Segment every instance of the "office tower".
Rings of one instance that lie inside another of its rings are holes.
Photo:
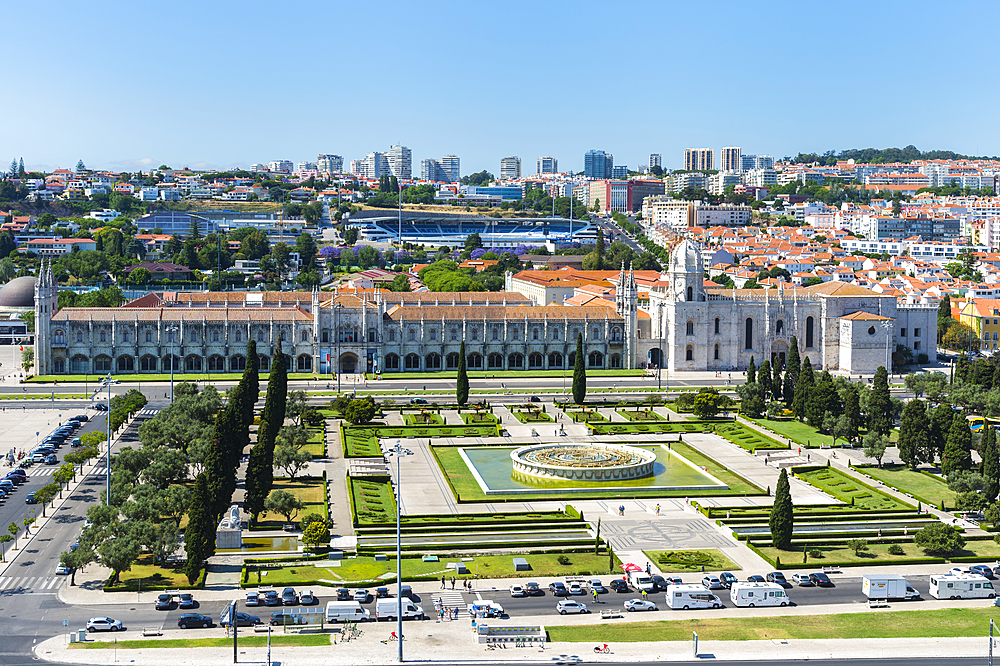
[[[540,156],[537,161],[537,165],[536,174],[551,174],[558,173],[558,162],[556,158],[552,156]]]
[[[612,178],[613,162],[613,155],[601,150],[589,150],[585,155],[584,174],[586,178],[603,179]]]
[[[720,170],[725,171],[738,171],[742,170],[741,151],[741,147],[723,147],[720,156]]]
[[[364,163],[364,159],[355,159],[350,161],[350,173],[359,176],[363,175]]]
[[[405,146],[393,145],[387,154],[388,165],[390,173],[399,179],[407,180],[411,179],[412,167],[411,150]]]
[[[650,154],[649,159],[648,165],[651,170],[654,167],[662,167],[662,161],[661,154],[653,153],[655,154]]]
[[[714,170],[714,151],[711,149],[685,149],[684,154],[684,170],[690,171],[703,170]]]
[[[438,162],[443,173],[444,178],[440,178],[445,182],[454,183],[460,182],[460,158],[454,155],[445,155]]]
[[[272,172],[287,173],[291,173],[293,165],[291,161],[285,160],[277,160],[269,163],[268,166],[268,170]]]
[[[344,161],[342,156],[331,154],[318,154],[316,163],[318,171],[329,173],[338,173],[343,171],[343,167]]]
[[[611,177],[614,179],[628,179],[628,169],[627,165],[616,165],[612,167],[612,172]]]
[[[514,156],[502,158],[500,162],[500,179],[503,180],[517,179],[521,177],[521,158]]]

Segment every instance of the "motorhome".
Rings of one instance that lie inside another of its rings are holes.
[[[328,601],[326,608],[325,615],[327,623],[367,621],[370,619],[370,613],[367,609],[363,608],[359,602],[355,601]]]
[[[738,582],[731,585],[730,592],[730,598],[733,604],[739,607],[787,606],[790,601],[783,586],[777,583],[769,582]]]
[[[399,599],[385,598],[376,600],[376,621],[387,619],[396,619],[398,616],[398,609]],[[402,615],[403,619],[411,618],[424,619],[424,612],[421,606],[416,605],[410,599],[402,598]]]
[[[994,598],[997,594],[991,582],[982,575],[966,574],[959,575],[948,574],[942,575],[930,576],[930,595],[936,599],[990,598]]]
[[[902,599],[906,600],[919,598],[920,595],[902,576],[887,574],[880,575],[864,575],[862,581],[862,591],[868,599]]]
[[[669,585],[666,592],[666,605],[672,609],[685,609],[718,608],[722,607],[722,602],[716,595],[710,592],[702,585]]]

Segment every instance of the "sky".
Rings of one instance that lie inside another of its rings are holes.
[[[742,146],[744,153],[784,156],[804,152],[912,145],[976,155],[1000,155],[1000,126],[994,121],[1000,90],[992,74],[999,3],[972,1],[951,5],[921,1],[759,2],[727,1],[624,3],[555,0],[499,3],[307,0],[291,3],[176,0],[152,3],[50,0],[41,14],[36,3],[8,3],[3,14],[6,61],[0,73],[5,99],[0,117],[0,166],[22,157],[28,170],[72,168],[80,158],[91,168],[135,171],[158,167],[229,168],[274,160],[313,161],[318,153],[335,153],[349,161],[397,143],[411,148],[415,176],[422,158],[458,154],[463,175],[485,169],[497,174],[502,156],[521,156],[523,173],[534,173],[537,156],[554,155],[562,171],[582,171],[584,153],[591,148],[612,152],[616,164],[645,165],[650,153],[662,153],[664,168],[681,168],[684,147]]]

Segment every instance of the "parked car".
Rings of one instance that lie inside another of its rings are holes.
[[[260,623],[261,621],[259,617],[242,612],[236,612],[236,625],[239,627],[249,627]],[[220,626],[224,627],[229,626],[230,622],[229,620],[220,618]]]
[[[412,599],[413,594],[411,586],[405,584],[400,586],[399,593],[400,597],[408,599]]]
[[[801,573],[797,573],[793,574],[792,581],[795,584],[801,586],[811,586],[815,584],[810,580],[810,575]]]
[[[811,583],[817,586],[824,587],[834,587],[833,583],[827,574],[819,572],[811,573],[808,576]]]
[[[677,576],[668,576],[670,575],[664,577],[667,584],[667,586],[672,585],[682,585],[683,583],[681,577]]]
[[[179,606],[180,609],[188,609],[197,607],[197,603],[194,599],[192,594],[188,593],[183,593],[180,595]]]
[[[173,606],[173,600],[170,594],[159,594],[155,602],[155,610],[171,610]]]
[[[180,629],[195,628],[211,628],[214,624],[210,616],[194,613],[186,613],[179,616],[177,624]]]
[[[422,398],[414,397],[415,398],[411,398],[411,404],[427,404],[427,400]]]
[[[339,588],[337,591],[337,601],[348,601],[352,599],[352,592],[347,588]]]
[[[89,417],[87,415],[81,414],[82,415],[77,415],[70,418],[70,421],[76,421],[81,423],[89,421]]]
[[[658,610],[656,604],[650,601],[636,598],[624,601],[624,607],[628,612],[641,611],[653,611]]]
[[[528,402],[536,403],[540,402],[540,399],[536,396],[533,395],[528,398]]]
[[[527,582],[525,586],[526,591],[529,596],[540,596],[544,595],[544,591],[537,582]]]
[[[53,453],[46,456],[44,460],[44,464],[49,465],[55,465],[58,461],[57,456]]]
[[[282,604],[285,605],[298,605],[299,601],[298,596],[293,588],[287,587],[283,589],[281,596]]]
[[[269,624],[272,626],[277,626],[300,625],[308,624],[308,620],[303,616],[285,612],[283,611],[277,611],[279,612],[272,613],[269,619]]]
[[[654,586],[654,590],[666,590],[668,584],[665,578],[662,575],[654,574],[650,576],[652,580]]]
[[[98,631],[107,631],[116,632],[124,629],[123,625],[121,621],[106,617],[93,617],[87,622],[86,627],[87,631],[91,633]]]
[[[560,581],[555,581],[549,584],[548,589],[554,596],[568,596],[569,592],[564,583]]]
[[[370,595],[368,589],[356,589],[353,594],[353,600],[362,603],[367,603]]]
[[[281,605],[281,599],[276,591],[272,590],[269,590],[265,592],[263,601],[265,606],[277,606]]]
[[[770,573],[766,575],[766,582],[771,582],[776,583],[783,586],[787,584],[787,581],[782,572],[775,571]]]
[[[104,412],[108,411],[108,406],[104,403],[94,403],[91,407],[91,409]]]
[[[747,582],[767,582],[763,576],[757,575],[751,575],[747,577]]]
[[[572,582],[568,585],[569,595],[581,595],[586,594],[582,584],[578,582]]]
[[[719,576],[721,581],[726,588],[731,588],[732,584],[738,582],[738,578],[733,574],[729,572],[722,572]]]
[[[609,587],[613,590],[618,593],[628,592],[630,588],[629,587],[626,581],[618,578],[615,578],[610,581]]]
[[[61,566],[57,566],[55,573],[57,575],[70,575],[71,571],[70,567]]]
[[[389,598],[390,594],[389,593],[389,589],[386,587],[377,587],[375,593],[376,599],[381,598]]]
[[[315,595],[311,590],[303,590],[299,595],[299,603],[303,605],[312,605],[318,602],[318,599]]]
[[[596,592],[599,594],[603,594],[607,593],[607,590],[600,579],[590,579],[588,582],[588,586],[592,592]]]
[[[708,575],[702,578],[702,584],[708,589],[723,589],[724,587],[721,580],[718,576],[712,575]]]
[[[568,599],[564,599],[557,602],[556,611],[563,615],[571,613],[587,614],[589,611],[586,605],[580,602]]]
[[[989,579],[995,578],[994,572],[989,566],[983,565],[974,565],[970,567],[970,571],[975,574],[981,575]]]
[[[522,585],[511,585],[509,589],[511,597],[526,597],[527,593]]]
[[[246,592],[245,605],[251,607],[259,606],[261,602],[258,593],[254,592]]]

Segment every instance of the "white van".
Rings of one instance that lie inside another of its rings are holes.
[[[368,621],[370,618],[370,613],[367,609],[363,608],[359,602],[353,601],[328,601],[326,608],[326,623]]]
[[[718,608],[722,607],[722,602],[716,595],[710,592],[702,585],[687,585],[669,585],[666,592],[666,605],[672,609],[685,609]]]
[[[391,598],[382,598],[376,600],[376,621],[387,619],[396,619],[398,616],[398,609],[399,599]],[[425,615],[421,606],[415,605],[409,598],[402,598],[402,615],[403,619],[411,618],[424,619]]]
[[[633,586],[638,591],[645,591],[648,593],[655,592],[656,586],[651,576],[642,572],[633,572],[630,577]]]
[[[994,598],[997,594],[991,582],[983,576],[974,574],[965,574],[961,575],[945,574],[947,575],[934,576],[930,577],[930,595],[936,599],[988,598]]]
[[[730,592],[730,598],[733,604],[738,607],[777,606],[785,606],[791,603],[784,588],[779,583],[765,582],[738,582],[731,585]]]

